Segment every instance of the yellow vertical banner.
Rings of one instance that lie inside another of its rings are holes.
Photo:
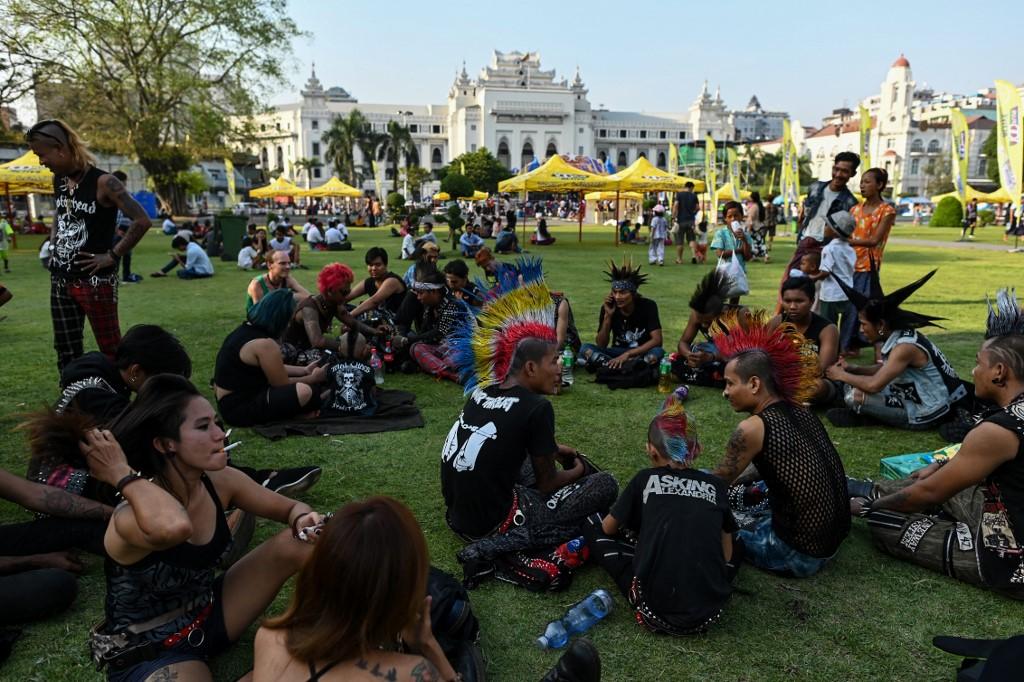
[[[385,198],[382,193],[382,185],[381,170],[376,160],[372,161],[372,168],[374,176],[375,190],[378,201],[383,202]]]
[[[1022,166],[1024,166],[1024,144],[1022,140],[1021,119],[1021,97],[1015,86],[1011,83],[1003,80],[996,80],[997,107],[997,144],[999,175],[1002,186],[1010,196],[1019,217],[1021,210],[1022,176]]]
[[[460,161],[460,174],[464,176],[466,175],[466,173],[464,161]]]
[[[227,184],[227,194],[228,202],[226,207],[233,206],[236,202],[236,188],[235,171],[232,160],[226,157],[223,159]]]
[[[668,172],[674,176],[678,174],[679,159],[678,158],[678,149],[673,143],[669,143],[668,164]],[[674,194],[670,192],[668,195],[668,207],[671,212],[674,200]]]
[[[706,135],[705,158],[705,179],[708,191],[713,206],[715,204],[716,184],[716,148],[715,143],[710,134]],[[713,224],[716,220],[711,220],[708,224]]]
[[[859,143],[860,167],[865,170],[871,168],[871,156],[870,152],[872,120],[868,111],[862,104],[859,107],[860,120],[859,129],[860,136]]]
[[[966,118],[962,111],[958,107],[950,110],[952,141],[951,147],[952,159],[952,178],[955,190],[962,205],[966,206],[967,200],[967,172],[969,148],[968,128]]]
[[[740,179],[740,166],[737,151],[733,148],[727,148],[726,153],[728,164],[728,181],[730,185],[733,201],[740,201],[740,189],[739,185]]]
[[[784,204],[784,213],[788,213],[790,198],[790,186],[791,182],[790,173],[790,157],[791,129],[789,119],[783,119],[783,134],[780,152],[781,157],[780,182],[780,194],[783,198]]]
[[[772,167],[769,182],[766,195],[771,195],[773,192],[776,173],[776,168]]]
[[[790,190],[793,198],[792,202],[798,202],[801,193],[799,173],[799,156],[795,142],[791,139],[789,143],[789,160]]]

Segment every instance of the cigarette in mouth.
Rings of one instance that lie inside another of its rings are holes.
[[[223,452],[227,452],[237,447],[242,444],[243,441],[239,441],[232,443],[224,447]]]

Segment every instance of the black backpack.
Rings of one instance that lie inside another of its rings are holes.
[[[480,631],[479,623],[472,611],[467,591],[459,581],[444,571],[431,566],[427,584],[428,595],[432,598],[430,611],[431,625],[435,637],[449,662],[464,682],[481,682],[486,679],[485,664],[478,644]]]

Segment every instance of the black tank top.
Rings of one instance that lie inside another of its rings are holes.
[[[754,463],[768,486],[773,528],[777,536],[797,551],[814,557],[825,558],[834,554],[851,528],[844,467],[839,456],[821,423],[815,415],[805,408],[780,401],[769,406],[759,414],[764,424],[764,439],[762,451],[754,458]]]
[[[1018,439],[1018,450],[1015,458],[1003,463],[990,474],[986,482],[994,487],[1007,511],[1012,528],[1019,543],[1024,540],[1024,393],[1016,397],[1009,405],[987,416],[981,421],[993,423],[1014,433]]]
[[[400,290],[387,298],[384,303],[384,307],[394,314],[397,314],[405,297],[406,288],[401,277],[393,272],[388,272],[384,280],[393,279],[397,279],[401,285]],[[371,297],[377,293],[378,289],[376,281],[371,276],[364,281],[364,290],[367,296]]]
[[[104,254],[111,248],[117,222],[117,208],[101,206],[97,198],[99,178],[107,172],[90,166],[73,191],[69,190],[67,176],[54,177],[55,210],[57,227],[55,240],[52,246],[49,268],[54,275],[67,279],[75,279],[90,276],[75,262],[79,253]],[[116,266],[94,273],[99,277],[110,276],[116,272]]]
[[[241,391],[256,391],[266,388],[269,384],[265,374],[259,366],[248,365],[241,360],[240,353],[243,346],[250,341],[270,337],[268,333],[261,328],[246,322],[234,330],[224,341],[217,355],[215,364],[214,383],[220,388],[234,392]]]
[[[153,552],[134,564],[122,565],[108,558],[105,565],[107,589],[105,606],[107,634],[115,634],[134,624],[140,624],[187,605],[186,611],[171,621],[139,635],[140,640],[161,641],[169,635],[182,630],[212,599],[215,568],[220,558],[229,547],[232,539],[219,498],[209,478],[203,473],[202,483],[214,502],[216,522],[214,535],[206,545],[197,545],[186,542],[165,550]]]
[[[820,335],[823,330],[832,324],[829,320],[811,311],[811,317],[807,329],[803,332],[803,336],[809,341],[813,349],[816,354],[820,352]],[[783,312],[783,320],[788,321],[787,315]]]

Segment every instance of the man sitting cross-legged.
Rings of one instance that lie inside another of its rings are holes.
[[[402,370],[410,373],[416,371],[417,366],[429,375],[455,382],[459,381],[457,368],[452,356],[449,340],[463,319],[472,315],[468,305],[447,291],[445,283],[445,276],[431,264],[423,264],[417,274],[411,293],[407,294],[397,318],[397,333],[392,340],[396,351],[408,347],[411,358],[402,363]]]
[[[970,429],[956,455],[951,460],[935,462],[900,481],[848,481],[852,512],[865,517],[876,545],[889,554],[962,581],[990,589],[1017,600],[1024,600],[1024,451],[1024,313],[1012,291],[1002,290],[997,294],[995,308],[990,311],[985,340],[977,354],[973,376],[977,398],[991,401],[996,407]]]
[[[605,299],[599,314],[599,324],[595,343],[582,345],[579,355],[579,363],[589,368],[595,368],[605,365],[612,368],[620,368],[631,358],[641,358],[649,364],[657,364],[664,355],[661,326],[657,303],[638,294],[638,289],[647,279],[647,275],[641,275],[638,267],[634,268],[630,262],[625,262],[620,267],[611,262],[608,274],[611,283],[611,291]]]
[[[759,568],[796,577],[808,577],[818,572],[835,556],[850,527],[844,467],[819,418],[801,405],[813,392],[818,371],[817,359],[800,347],[807,342],[787,323],[770,329],[763,313],[753,316],[746,328],[736,325],[714,337],[715,344],[726,359],[724,395],[735,411],[749,413],[730,437],[723,460],[713,472],[731,484],[752,463],[763,481],[748,488],[733,488],[733,508],[752,512],[753,519],[737,533],[745,548],[745,557]],[[766,492],[767,503],[755,504]]]
[[[297,302],[309,296],[310,292],[301,285],[291,274],[291,260],[287,251],[270,251],[268,259],[268,272],[260,275],[251,280],[247,290],[246,310],[247,312],[265,296],[272,291],[283,288],[290,290],[294,293]]]
[[[460,537],[474,542],[458,553],[468,578],[489,572],[496,557],[522,550],[555,546],[579,535],[579,526],[589,514],[605,511],[614,500],[618,487],[613,477],[604,471],[587,475],[588,467],[573,448],[556,443],[552,404],[542,396],[554,394],[560,386],[561,373],[550,293],[537,273],[528,270],[522,284],[512,283],[480,311],[478,328],[471,318],[462,323],[455,340],[455,357],[465,376],[468,401],[451,429],[441,452],[441,480],[448,524]]]

